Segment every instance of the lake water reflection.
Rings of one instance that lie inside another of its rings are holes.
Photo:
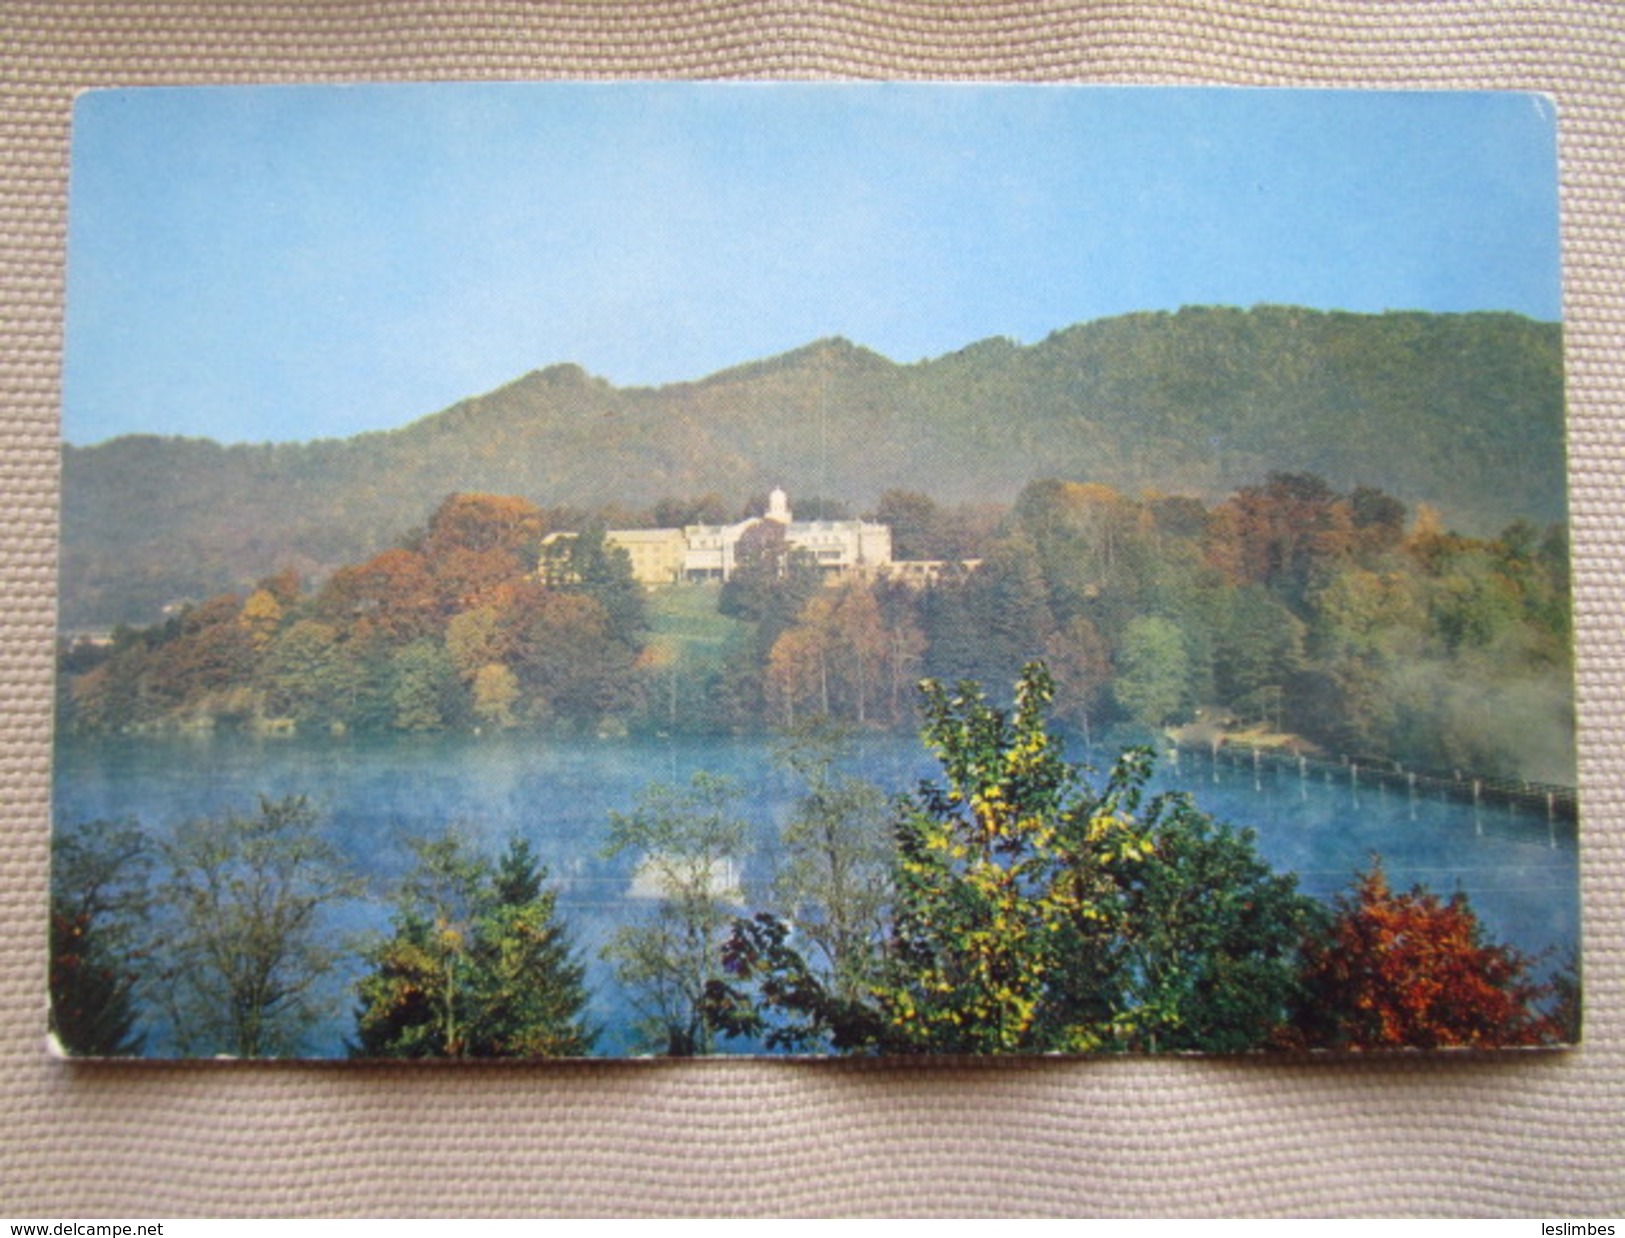
[[[341,929],[356,932],[387,927],[386,893],[410,866],[409,839],[436,836],[455,823],[494,856],[516,832],[528,839],[559,889],[559,904],[588,966],[602,1053],[634,1051],[626,1033],[627,1007],[598,951],[616,927],[643,906],[631,893],[636,857],[604,858],[610,812],[631,810],[649,782],[685,783],[699,770],[736,777],[745,789],[740,814],[754,824],[754,848],[742,872],[747,891],[766,885],[777,861],[777,835],[800,789],[796,781],[773,765],[771,741],[757,738],[570,740],[512,735],[313,739],[222,736],[63,741],[57,749],[54,812],[58,824],[131,815],[159,833],[190,817],[251,811],[260,796],[307,795],[322,814],[331,838],[369,880],[380,901],[349,909]],[[1558,963],[1579,941],[1578,863],[1574,825],[1529,810],[1438,800],[1309,776],[1222,766],[1186,752],[1177,766],[1160,761],[1156,785],[1190,790],[1200,807],[1222,820],[1257,829],[1261,853],[1279,870],[1296,872],[1305,891],[1329,899],[1379,853],[1395,889],[1422,883],[1444,896],[1464,889],[1491,936]],[[937,768],[915,738],[864,736],[852,769],[890,790],[906,791]],[[352,1001],[345,1000],[311,1048],[321,1053],[342,1054]]]

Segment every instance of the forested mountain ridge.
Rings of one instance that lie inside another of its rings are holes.
[[[892,487],[925,492],[944,502],[1010,501],[1033,479],[1052,476],[1212,499],[1278,470],[1309,470],[1340,486],[1369,485],[1439,509],[1450,526],[1487,534],[1522,516],[1540,524],[1565,518],[1561,327],[1508,314],[1326,313],[1284,306],[1136,314],[1072,326],[1028,347],[994,338],[941,357],[903,366],[838,338],[688,383],[621,389],[572,365],[556,365],[393,431],[299,444],[242,445],[136,436],[64,451],[61,623],[68,629],[151,619],[165,602],[238,588],[285,565],[314,577],[396,542],[450,492],[476,490],[522,495],[543,506],[644,508],[664,497],[718,493],[731,507],[777,483],[803,495],[820,492],[865,510]]]

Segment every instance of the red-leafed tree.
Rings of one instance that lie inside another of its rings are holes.
[[[1348,506],[1325,481],[1314,474],[1271,473],[1264,484],[1244,488],[1216,509],[1207,532],[1209,564],[1223,570],[1234,583],[1262,583],[1291,605],[1299,604],[1321,568],[1351,555],[1355,545],[1353,517]]]
[[[422,552],[431,562],[455,548],[477,552],[498,551],[513,555],[517,560],[533,561],[541,538],[546,530],[546,520],[534,504],[520,497],[477,493],[460,493],[449,496],[432,515],[421,548]]]
[[[1331,928],[1306,951],[1303,1010],[1297,1024],[1308,1046],[1353,1049],[1530,1046],[1561,1041],[1559,1025],[1540,1008],[1552,995],[1552,988],[1531,977],[1532,960],[1511,947],[1488,941],[1463,892],[1445,900],[1419,886],[1407,893],[1393,893],[1379,864],[1358,878],[1352,894],[1339,897]]]
[[[474,550],[455,547],[445,551],[428,564],[438,589],[443,613],[453,615],[482,605],[498,587],[523,575],[528,569],[516,555],[500,549]]]
[[[483,494],[454,494],[445,500],[431,518],[420,547],[426,566],[437,582],[447,614],[475,606],[493,587],[534,570],[537,554],[547,521],[530,501],[514,496]]]
[[[316,617],[352,637],[364,640],[381,639],[393,646],[434,634],[441,622],[437,587],[421,554],[399,548],[384,551],[363,564],[341,568],[326,583],[316,598]]]

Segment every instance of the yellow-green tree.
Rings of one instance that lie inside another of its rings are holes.
[[[1054,688],[1046,669],[1035,663],[1019,679],[1013,711],[994,709],[972,683],[953,690],[927,683],[923,739],[943,765],[944,783],[924,788],[899,823],[893,981],[875,992],[893,1043],[941,1052],[1083,1051],[1101,1048],[1111,1036],[1110,1016],[1074,1001],[1068,977],[1103,968],[1116,926],[1118,869],[1138,864],[1153,851],[1152,841],[1113,786],[1100,798],[1089,793],[1044,722]]]
[[[500,663],[492,663],[481,667],[475,674],[472,687],[472,712],[482,724],[505,730],[518,724],[514,708],[520,696],[517,678],[509,668]]]
[[[896,816],[890,906],[868,917],[867,956],[834,978],[801,943],[820,944],[797,911],[793,921],[764,913],[736,923],[722,953],[726,976],[707,988],[707,1016],[726,1035],[755,1037],[770,1047],[892,1053],[1039,1053],[1176,1049],[1233,1051],[1264,1046],[1286,1019],[1295,993],[1298,946],[1317,922],[1314,905],[1258,858],[1250,835],[1215,823],[1179,794],[1145,795],[1153,758],[1147,749],[1129,749],[1098,788],[1066,760],[1044,718],[1054,690],[1044,667],[1033,663],[1018,680],[1012,711],[992,706],[973,682],[952,690],[927,682],[925,740],[943,765],[943,782],[924,785]],[[859,954],[849,936],[843,953]]]
[[[285,616],[285,608],[268,588],[260,587],[248,596],[238,617],[238,621],[249,633],[255,651],[261,651],[269,645]]]

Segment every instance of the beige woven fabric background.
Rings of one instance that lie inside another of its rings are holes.
[[[1006,0],[965,5],[857,0],[672,0],[662,3],[382,2],[195,4],[0,0],[0,680],[0,1216],[38,1220],[96,1216],[868,1213],[1592,1215],[1625,1213],[1625,641],[1616,618],[1625,593],[1625,9],[1614,3],[1271,3]],[[969,1065],[718,1063],[407,1069],[233,1065],[72,1067],[43,1056],[44,928],[62,274],[70,97],[81,87],[151,83],[606,76],[909,77],[1547,90],[1560,104],[1582,728],[1587,1045],[1574,1054],[1290,1064],[1268,1061],[1027,1062]]]

